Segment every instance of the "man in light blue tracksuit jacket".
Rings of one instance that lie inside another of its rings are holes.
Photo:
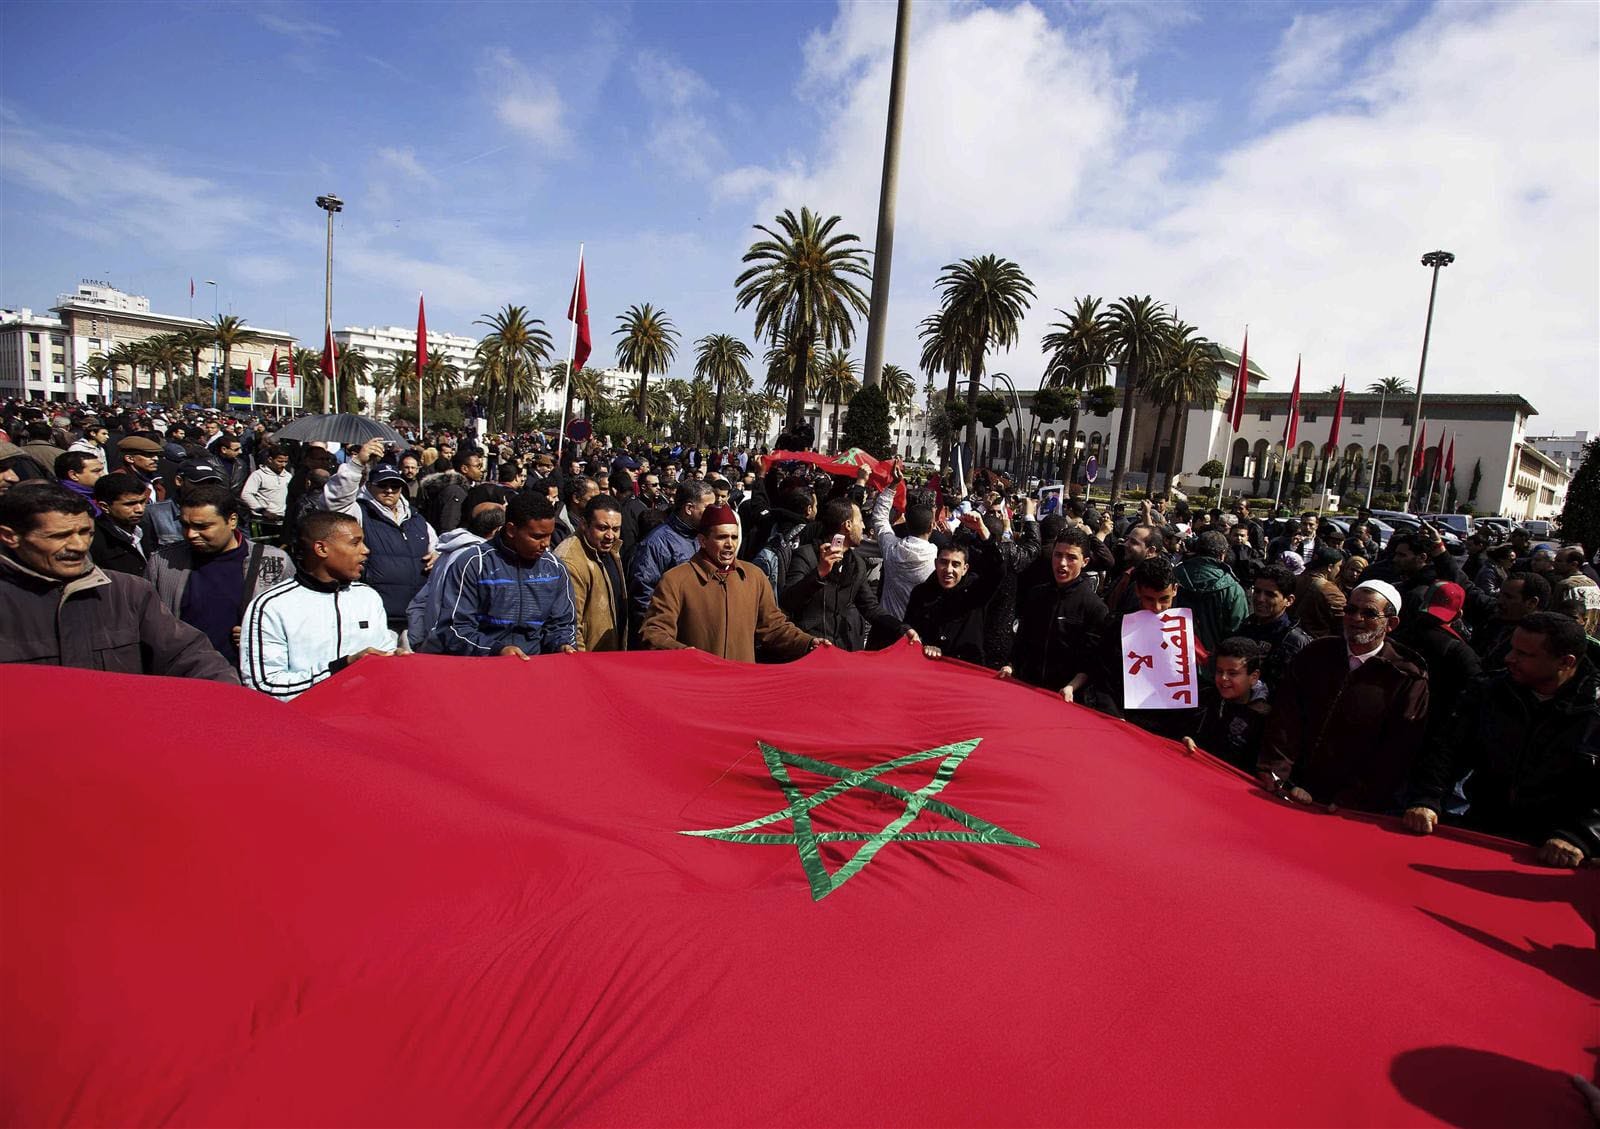
[[[555,509],[547,499],[520,493],[508,504],[505,523],[498,534],[480,545],[460,550],[460,562],[452,564],[441,601],[441,616],[435,635],[441,651],[457,655],[511,655],[524,658],[558,652],[575,653],[576,621],[569,578],[563,565],[548,551],[555,524]]]

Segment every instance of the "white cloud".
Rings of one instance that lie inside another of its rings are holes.
[[[381,166],[398,173],[411,180],[430,185],[436,183],[436,178],[428,169],[423,166],[412,147],[380,147],[376,154]]]
[[[697,179],[708,178],[725,160],[725,150],[702,106],[715,99],[715,92],[701,76],[657,51],[645,51],[638,58],[634,72],[636,83],[648,106],[648,152],[660,164],[684,176]]]
[[[1343,77],[1352,50],[1391,24],[1400,12],[1396,7],[1337,8],[1296,15],[1283,35],[1274,54],[1272,69],[1256,93],[1253,110],[1260,118],[1285,110],[1303,106],[1311,99],[1334,88]]]
[[[308,42],[336,37],[338,33],[333,27],[310,18],[294,15],[286,8],[280,7],[258,10],[253,13],[255,20],[269,30],[303,42]]]
[[[549,80],[532,74],[505,49],[497,49],[489,52],[481,71],[499,121],[528,140],[553,148],[563,148],[568,136],[563,122],[564,108],[560,94]]]
[[[1095,35],[1073,35],[1026,3],[1002,10],[972,6],[916,10],[902,154],[889,355],[904,365],[917,357],[916,324],[936,303],[931,284],[941,263],[989,251],[1018,260],[1040,293],[1016,351],[990,362],[1031,386],[1043,368],[1038,339],[1077,295],[1153,294],[1232,348],[1250,323],[1252,354],[1283,385],[1301,351],[1311,387],[1326,387],[1346,371],[1357,385],[1391,374],[1414,379],[1428,279],[1419,256],[1439,246],[1459,255],[1442,277],[1427,387],[1440,392],[1520,391],[1542,412],[1538,427],[1563,430],[1600,424],[1600,256],[1600,97],[1593,12],[1578,6],[1440,6],[1360,59],[1352,40],[1336,52],[1347,76],[1319,95],[1318,105],[1219,152],[1195,135],[1213,111],[1205,105],[1163,106],[1138,97],[1137,67]],[[870,246],[875,217],[892,26],[876,5],[842,7],[834,26],[807,46],[808,90],[831,86],[830,107],[811,156],[798,168],[741,168],[718,184],[729,196],[760,191],[753,219],[802,203],[836,213]],[[1267,79],[1267,98],[1287,108],[1293,98],[1280,79]],[[1205,166],[1193,166],[1186,154],[1204,151]]]

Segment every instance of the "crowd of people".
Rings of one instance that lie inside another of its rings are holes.
[[[1456,555],[1430,523],[1389,534],[1364,511],[1348,522],[1314,514],[1259,517],[1242,498],[1224,510],[1191,508],[1181,495],[1101,508],[1074,494],[1037,496],[985,469],[966,482],[907,478],[898,461],[860,470],[817,465],[807,434],[784,434],[774,452],[650,445],[557,444],[541,433],[488,439],[437,429],[347,445],[279,441],[268,422],[133,409],[114,416],[11,402],[0,422],[0,660],[215,679],[289,700],[365,656],[412,652],[530,660],[557,653],[691,648],[745,663],[787,661],[822,646],[854,651],[913,645],[930,661],[960,660],[1133,724],[1244,769],[1290,803],[1394,813],[1419,835],[1450,821],[1529,842],[1547,865],[1580,866],[1600,853],[1600,585],[1592,545],[1537,546],[1519,529],[1501,544],[1480,528]],[[1189,608],[1202,679],[1200,701],[1180,709],[1129,708],[1124,698],[1123,623],[1129,615]]]

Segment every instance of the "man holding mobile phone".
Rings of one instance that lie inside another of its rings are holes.
[[[864,522],[860,507],[849,498],[835,498],[823,506],[818,518],[824,538],[819,544],[798,546],[791,557],[780,600],[780,607],[802,630],[827,639],[845,650],[861,650],[866,646],[868,625],[872,628],[871,640],[874,650],[908,634],[914,642],[919,640],[898,619],[882,610],[869,579],[868,563],[855,550],[864,538]]]

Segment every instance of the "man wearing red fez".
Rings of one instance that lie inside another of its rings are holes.
[[[726,505],[713,504],[705,508],[700,520],[697,553],[690,560],[667,571],[656,588],[639,635],[645,647],[653,649],[695,648],[734,661],[754,662],[758,644],[765,654],[792,659],[828,642],[799,630],[780,609],[763,570],[738,558],[740,530],[735,513]]]

